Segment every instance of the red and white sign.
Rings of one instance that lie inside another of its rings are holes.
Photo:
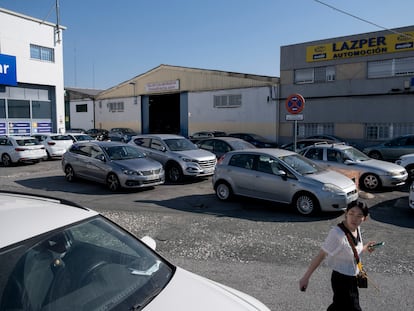
[[[287,98],[285,103],[287,111],[292,114],[297,114],[301,112],[304,108],[305,102],[305,100],[302,95],[298,94],[292,94]]]

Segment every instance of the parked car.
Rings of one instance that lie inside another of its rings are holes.
[[[1,192],[0,197],[0,260],[1,264],[0,285],[0,310],[140,310],[163,311],[167,310],[198,311],[224,310],[229,311],[271,311],[265,305],[249,295],[190,272],[170,263],[155,251],[156,245],[155,240],[147,236],[140,239],[93,210],[55,199],[7,193]]]
[[[362,150],[363,148],[361,144],[356,143],[335,135],[325,134],[319,134],[315,135],[312,135],[305,138],[310,139],[320,139],[332,141],[336,143],[344,143],[353,147],[359,150]]]
[[[49,133],[44,133],[40,134],[34,134],[32,135],[39,143],[44,145],[46,150],[47,156],[48,159],[55,158],[60,158],[73,143],[71,137],[65,134]]]
[[[99,136],[104,135],[108,135],[109,131],[105,129],[101,129],[93,128],[92,129],[88,129],[85,133],[97,139],[98,137]]]
[[[162,165],[158,162],[147,157],[135,147],[119,142],[108,142],[91,141],[87,142],[81,142],[73,144],[63,156],[62,161],[62,168],[65,174],[65,179],[71,182],[77,178],[81,178],[105,184],[112,191],[116,191],[122,188],[139,188],[156,186],[164,183],[164,171]]]
[[[190,177],[211,176],[214,172],[216,161],[216,156],[210,152],[199,148],[189,140],[179,135],[167,134],[147,134],[134,136],[129,143],[135,146],[150,157],[160,162],[164,166],[166,173],[166,178],[174,183],[180,181],[185,177]]]
[[[326,168],[333,168],[345,170],[353,170],[358,172],[359,176],[359,185],[366,190],[377,190],[382,187],[393,187],[403,185],[408,175],[404,168],[396,164],[371,158],[354,147],[343,144],[318,144],[304,149],[299,153]]]
[[[259,148],[277,148],[278,144],[277,143],[270,140],[259,135],[250,133],[232,133],[228,135],[228,136],[242,139],[250,143]]]
[[[409,196],[409,204],[410,208],[414,209],[414,182],[413,182],[410,187]]]
[[[232,137],[219,137],[215,138],[202,139],[195,144],[200,148],[211,152],[215,154],[218,159],[226,153],[230,151],[248,149],[255,148],[255,146],[251,144],[244,140],[238,138]]]
[[[138,134],[133,130],[129,128],[112,128],[108,133],[108,139],[112,141],[119,141],[127,143],[130,141],[133,136],[134,136]]]
[[[411,153],[414,153],[414,134],[406,135],[400,136],[386,142],[376,145],[367,147],[363,149],[363,152],[372,158],[390,161],[396,161],[400,156]]]
[[[84,141],[86,141],[97,140],[91,136],[87,134],[79,133],[64,133],[67,135],[71,138],[73,142]]]
[[[280,148],[283,149],[298,152],[303,149],[309,146],[311,146],[320,143],[334,143],[334,140],[314,138],[310,139],[311,138],[308,139],[298,139],[296,143],[296,150],[293,149],[295,149],[294,142],[282,145]]]
[[[70,129],[66,129],[66,133],[85,133],[86,131],[85,129],[81,128],[68,128]]]
[[[225,132],[221,131],[199,131],[201,132],[196,132],[192,134],[189,138],[192,142],[197,142],[202,139],[216,137],[223,137],[228,135]]]
[[[14,164],[21,163],[36,163],[43,159],[47,157],[47,154],[44,146],[38,143],[36,139],[32,137],[24,136],[0,136],[0,159],[4,167],[5,166],[10,166]]]
[[[408,180],[413,181],[414,181],[414,153],[412,153],[410,154],[402,155],[395,163],[405,168],[408,174]]]
[[[212,180],[216,195],[221,201],[229,200],[233,195],[237,195],[279,202],[293,205],[300,214],[307,215],[315,214],[319,211],[342,211],[352,202],[358,200],[358,193],[355,183],[349,178],[337,172],[323,169],[313,162],[294,152],[281,149],[261,148],[227,152],[217,164]]]

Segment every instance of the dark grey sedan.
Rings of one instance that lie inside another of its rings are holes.
[[[233,137],[219,137],[215,138],[209,138],[200,140],[195,144],[200,148],[209,151],[215,154],[218,159],[226,153],[230,151],[237,150],[241,150],[255,148],[255,146],[245,140]]]
[[[158,162],[147,157],[134,146],[115,142],[109,142],[91,141],[74,143],[63,156],[62,161],[62,168],[65,174],[65,179],[71,182],[77,178],[81,178],[97,182],[106,184],[111,191],[116,191],[121,188],[137,188],[150,187],[162,184],[165,180],[164,171],[162,165]]]

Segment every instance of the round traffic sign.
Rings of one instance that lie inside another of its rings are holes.
[[[287,111],[292,114],[297,114],[301,112],[304,109],[305,101],[302,95],[298,94],[292,94],[286,99],[286,103],[285,101]]]

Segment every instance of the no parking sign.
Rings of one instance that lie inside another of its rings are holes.
[[[300,113],[304,109],[305,101],[304,97],[302,95],[298,94],[292,94],[287,98],[285,103],[287,111],[292,114],[296,114]]]

